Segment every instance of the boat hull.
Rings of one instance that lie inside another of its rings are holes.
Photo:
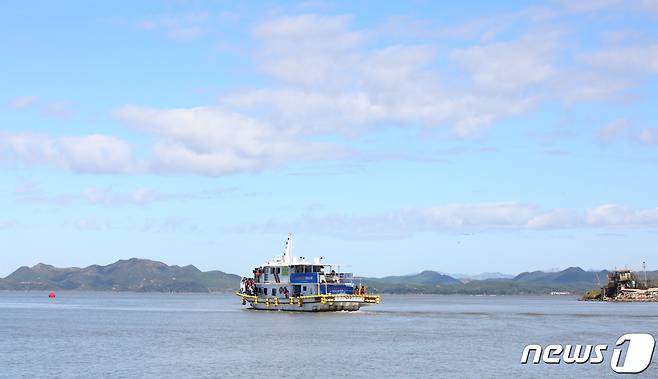
[[[257,303],[251,302],[249,304],[250,308],[258,310],[281,311],[313,312],[349,311],[357,311],[360,309],[361,303],[357,302],[339,302],[331,303],[311,302],[303,303],[301,306],[297,304],[278,304],[280,305],[266,304],[261,302]]]
[[[379,303],[379,296],[375,295],[325,295],[301,297],[289,299],[283,298],[258,298],[258,297],[241,293],[236,293],[236,295],[241,296],[243,305],[248,305],[250,308],[258,310],[283,311],[312,312],[351,311],[358,311],[361,306],[373,303]]]

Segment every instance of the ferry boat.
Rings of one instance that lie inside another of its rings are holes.
[[[376,304],[380,302],[380,296],[367,293],[366,287],[355,283],[352,273],[340,272],[337,265],[323,262],[323,257],[315,258],[311,261],[307,261],[305,257],[297,257],[293,255],[292,247],[293,241],[292,235],[288,234],[283,255],[266,262],[253,270],[253,278],[242,277],[240,291],[235,293],[242,298],[242,304],[258,310],[303,311],[358,311],[362,305]]]

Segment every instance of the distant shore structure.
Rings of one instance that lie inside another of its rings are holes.
[[[599,291],[590,291],[583,296],[583,300],[615,301],[622,302],[658,302],[658,287],[652,285],[647,277],[646,270],[646,262],[643,262],[644,279],[640,280],[637,274],[627,268],[621,269],[616,269],[608,273],[608,281],[605,286],[602,286]]]
[[[258,310],[307,311],[315,312],[322,311],[357,311],[364,305],[380,303],[380,296],[367,293],[365,285],[355,283],[352,273],[340,272],[338,265],[323,262],[324,257],[318,257],[308,260],[304,257],[293,256],[293,236],[289,233],[282,255],[253,269],[253,277],[242,277],[240,291],[235,293],[242,298],[242,304]]]

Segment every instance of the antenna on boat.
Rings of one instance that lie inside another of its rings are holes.
[[[288,264],[292,263],[292,258],[291,260],[292,254],[292,233],[289,233],[286,242],[283,257],[283,262]]]

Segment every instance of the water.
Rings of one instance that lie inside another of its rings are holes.
[[[522,377],[614,377],[609,365],[612,347],[619,336],[632,332],[646,332],[658,337],[658,303],[622,304],[579,302],[572,297],[554,296],[535,297],[403,296],[384,295],[382,303],[351,313],[298,313],[254,311],[242,309],[236,296],[215,294],[161,294],[61,292],[51,301],[44,292],[0,292],[0,377],[22,377],[150,377],[171,378],[194,377],[344,377]],[[546,344],[608,344],[605,363],[598,365],[520,365],[522,348],[529,343]],[[637,377],[658,377],[658,364],[654,365]]]

